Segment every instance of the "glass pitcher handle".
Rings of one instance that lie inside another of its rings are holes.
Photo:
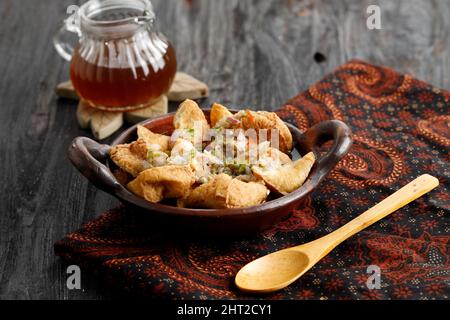
[[[53,38],[53,43],[56,50],[61,57],[68,61],[70,61],[74,50],[73,46],[65,38],[68,32],[75,33],[80,37],[81,33],[79,26],[79,19],[77,11],[70,16],[70,17],[65,20],[63,25],[56,33]],[[68,14],[69,12],[70,7],[68,9]]]

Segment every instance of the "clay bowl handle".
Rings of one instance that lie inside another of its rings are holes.
[[[114,195],[123,188],[117,180],[106,165],[103,163],[109,156],[109,152],[110,146],[105,144],[100,144],[93,140],[86,137],[77,137],[72,142],[68,152],[68,158],[77,169],[83,175],[98,188],[110,194]]]
[[[331,171],[334,167],[348,152],[352,144],[351,130],[346,124],[338,120],[331,120],[318,123],[310,128],[300,136],[297,140],[300,146],[306,150],[313,150],[318,159],[317,166],[317,180],[321,180],[325,175]],[[333,144],[326,154],[320,157],[319,147],[326,142],[332,140]]]

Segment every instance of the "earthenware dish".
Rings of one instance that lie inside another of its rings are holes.
[[[124,205],[129,213],[144,217],[160,228],[164,228],[168,231],[183,231],[191,233],[206,235],[233,236],[249,234],[271,227],[282,219],[288,218],[290,211],[298,205],[305,196],[312,192],[348,151],[352,145],[351,131],[345,123],[337,120],[332,120],[318,123],[303,133],[293,125],[286,123],[293,136],[294,148],[292,154],[294,159],[311,151],[314,152],[317,160],[304,184],[298,189],[285,196],[279,197],[256,206],[233,209],[199,209],[181,208],[165,204],[151,203],[133,194],[117,181],[112,172],[115,166],[109,158],[110,145],[102,144],[86,137],[78,137],[74,139],[68,151],[68,156],[73,165],[91,182],[98,188],[118,198]],[[174,129],[172,123],[174,112],[159,117],[141,122],[140,124],[157,133],[170,135]],[[127,143],[136,140],[136,124],[125,131],[113,141],[112,145]],[[319,147],[328,141],[333,141],[325,152]],[[207,119],[209,119],[209,110],[203,110]]]

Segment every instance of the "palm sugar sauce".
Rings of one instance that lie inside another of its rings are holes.
[[[83,48],[79,46],[74,50],[70,68],[70,75],[73,85],[80,97],[91,105],[105,109],[128,110],[135,109],[147,105],[168,91],[173,81],[176,71],[176,61],[174,49],[168,42],[163,44],[167,47],[164,53],[160,54],[159,58],[155,60],[154,50],[149,50],[143,53],[137,51],[135,46],[129,43],[119,45],[123,56],[114,63],[110,61],[111,51],[117,52],[120,50],[111,50],[111,46],[117,47],[117,43],[104,43],[95,46],[98,48]],[[93,50],[98,52],[92,55]],[[158,51],[163,50],[159,46]],[[148,51],[152,51],[149,57]]]

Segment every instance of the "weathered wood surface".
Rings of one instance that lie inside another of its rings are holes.
[[[450,2],[443,0],[364,1],[360,0],[321,1],[269,0],[189,0],[154,0],[159,26],[176,48],[180,70],[196,76],[210,85],[210,98],[202,102],[203,107],[215,100],[236,107],[275,108],[350,58],[359,58],[393,67],[444,88],[450,88],[450,19]],[[54,85],[68,78],[68,64],[59,57],[52,46],[52,36],[64,17],[67,6],[79,1],[60,0],[1,0],[0,5],[0,107],[1,175],[0,210],[0,299],[99,299],[117,296],[83,273],[83,290],[66,290],[64,265],[53,254],[53,242],[116,203],[113,198],[95,189],[71,167],[64,153],[74,136],[91,134],[79,128],[75,116],[76,102],[55,98]],[[381,4],[383,30],[370,31],[365,27],[366,9],[369,4]],[[327,58],[318,64],[313,57],[317,51]]]

